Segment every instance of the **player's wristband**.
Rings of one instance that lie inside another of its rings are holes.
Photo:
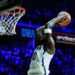
[[[44,29],[44,33],[47,34],[45,33],[50,33],[51,35],[52,31],[50,28],[46,28],[48,29]]]

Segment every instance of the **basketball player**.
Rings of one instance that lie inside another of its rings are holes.
[[[50,62],[55,53],[55,39],[53,39],[52,34],[52,28],[57,25],[58,25],[58,22],[64,20],[62,19],[67,19],[67,16],[65,14],[61,14],[63,15],[58,16],[55,18],[46,23],[45,25],[37,29],[36,30],[36,48],[34,52],[31,60],[30,67],[28,73],[28,75],[47,75],[51,72],[49,72],[49,68]]]

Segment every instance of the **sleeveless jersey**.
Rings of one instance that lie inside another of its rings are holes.
[[[28,75],[33,74],[39,74],[43,75],[41,74],[45,75],[43,74],[48,75],[49,74],[48,70],[49,72],[48,68],[49,69],[50,62],[53,56],[54,55],[51,55],[44,51],[43,45],[40,46],[38,46],[35,50],[32,57],[30,65],[30,68],[28,72]]]

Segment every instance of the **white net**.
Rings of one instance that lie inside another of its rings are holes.
[[[8,13],[0,14],[0,35],[11,35],[16,34],[16,25],[20,18],[25,14],[25,10],[20,8],[21,9],[16,9],[11,11]]]

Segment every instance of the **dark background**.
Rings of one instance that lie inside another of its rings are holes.
[[[70,13],[72,18],[71,22],[68,26],[60,27],[54,27],[53,30],[54,32],[58,32],[70,34],[74,35],[75,33],[75,24],[74,26],[75,22],[75,0],[60,0],[62,1],[56,0],[24,0],[22,4],[22,7],[26,9],[26,14],[21,18],[17,24],[16,30],[17,34],[16,33],[15,39],[13,36],[8,39],[9,38],[4,38],[8,36],[5,36],[1,38],[4,40],[0,40],[0,75],[27,75],[27,72],[29,68],[29,66],[31,59],[33,53],[35,49],[35,29],[38,28],[43,25],[47,22],[53,18],[57,16],[58,13],[62,11],[66,11]],[[75,56],[74,58],[75,52],[75,45],[72,44],[56,43],[56,52],[51,62],[50,67],[51,74],[49,75],[75,75]]]

